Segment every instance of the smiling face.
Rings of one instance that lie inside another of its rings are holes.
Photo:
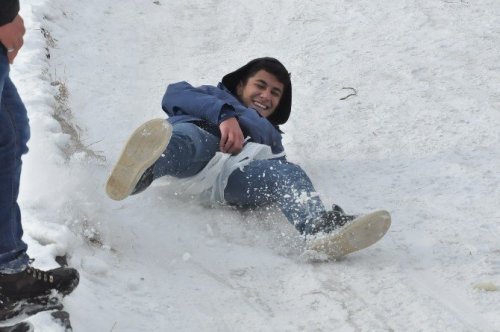
[[[238,96],[245,106],[250,107],[256,110],[264,117],[269,117],[276,109],[282,97],[284,89],[284,84],[279,81],[274,75],[264,70],[260,70],[247,79],[246,83],[240,82],[237,87],[237,94]]]

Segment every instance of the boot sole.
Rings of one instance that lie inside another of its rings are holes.
[[[331,258],[336,259],[351,253],[368,247],[379,241],[387,232],[391,224],[391,215],[386,211],[380,210],[359,217],[335,232],[327,234],[323,236],[312,239],[309,243],[307,249],[323,253]]]
[[[164,152],[169,142],[172,135],[172,126],[165,119],[153,119],[143,124],[135,130],[128,140],[121,154],[106,183],[106,193],[111,199],[119,201],[124,199],[130,195],[145,171],[157,161]]]

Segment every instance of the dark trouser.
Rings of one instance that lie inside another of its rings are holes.
[[[8,273],[17,272],[24,269],[28,262],[28,257],[26,253],[27,246],[22,240],[23,231],[21,223],[21,215],[17,201],[19,190],[22,162],[20,157],[28,151],[27,144],[30,134],[27,112],[22,101],[19,96],[16,88],[9,77],[9,66],[7,58],[4,54],[0,54],[0,171],[0,273],[4,272]]]
[[[325,209],[309,178],[302,168],[283,159],[270,159],[266,160],[254,160],[242,169],[238,169],[231,174],[224,192],[224,197],[227,203],[242,206],[259,206],[276,203],[286,217],[302,233],[307,222],[319,218]],[[165,153],[156,163],[154,169],[155,178],[167,175],[181,178],[190,177],[200,172],[219,150],[219,138],[191,123],[173,124],[173,134]]]

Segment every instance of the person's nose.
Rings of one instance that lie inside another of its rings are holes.
[[[265,100],[270,100],[271,98],[271,90],[269,89],[265,89],[261,91],[261,98],[263,98]]]

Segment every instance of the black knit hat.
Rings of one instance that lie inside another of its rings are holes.
[[[273,125],[280,125],[286,123],[291,113],[292,95],[292,88],[290,79],[290,75],[284,65],[275,58],[268,57],[256,58],[237,70],[226,75],[222,79],[222,83],[233,95],[237,96],[237,85],[246,78],[251,70],[255,68],[264,69],[277,77],[279,81],[284,84],[284,90],[280,102],[275,111],[267,118]]]

